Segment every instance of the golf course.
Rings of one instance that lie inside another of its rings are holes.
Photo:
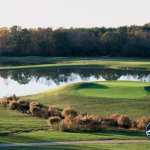
[[[91,115],[95,115],[101,117],[109,117],[113,114],[122,114],[127,115],[130,119],[137,120],[141,117],[145,116],[148,117],[150,116],[149,110],[150,106],[150,86],[149,82],[131,81],[93,81],[91,82],[84,82],[72,83],[67,85],[44,91],[42,91],[36,94],[27,95],[25,96],[20,96],[28,102],[38,102],[42,104],[47,107],[51,106],[57,108],[61,111],[68,106],[76,110],[80,113],[87,113]],[[107,129],[95,132],[72,132],[54,131],[48,127],[47,122],[44,118],[33,117],[30,113],[22,113],[18,111],[14,110],[10,110],[4,107],[0,106],[0,143],[16,143],[49,142],[72,141],[82,141],[105,140],[147,140],[144,130],[133,129],[133,130],[119,128],[119,129],[111,128],[113,129]],[[1,71],[8,70],[15,70],[30,69],[28,70],[43,68],[75,67],[76,66],[83,68],[89,67],[106,68],[142,70],[149,71],[150,69],[149,65],[150,63],[148,59],[124,58],[80,58],[76,59],[70,58],[46,58],[45,61],[47,62],[43,62],[43,58],[36,57],[16,58],[12,58],[0,57],[0,61],[6,61],[10,62],[15,61],[21,62],[26,61],[30,63],[34,62],[35,64],[30,65],[16,66],[4,66],[0,67]],[[23,150],[28,148],[31,149],[50,149],[48,148],[57,149],[84,149],[110,149],[112,150],[117,148],[117,144],[89,144],[85,146],[84,145],[58,146],[51,146],[21,147],[17,147]],[[142,143],[137,144],[131,143],[133,144],[121,144],[122,150],[129,148],[134,150],[139,149],[146,149],[148,144]],[[36,64],[39,59],[41,64]],[[10,148],[8,147],[2,149],[7,150]],[[17,148],[14,147],[12,150]]]

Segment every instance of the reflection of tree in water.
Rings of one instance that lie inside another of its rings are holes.
[[[52,81],[59,85],[60,82],[70,82],[78,80],[79,78],[83,80],[87,80],[91,77],[93,76],[94,78],[98,80],[101,77],[105,79],[106,80],[117,80],[121,77],[124,76],[127,78],[135,78],[140,80],[143,81],[146,79],[150,82],[150,77],[149,72],[133,71],[107,69],[91,68],[64,68],[62,69],[37,69],[25,70],[1,71],[0,73],[0,77],[5,78],[3,79],[11,78],[11,79],[16,81],[20,84],[26,84],[30,82],[30,81],[43,82],[48,85],[51,84]]]

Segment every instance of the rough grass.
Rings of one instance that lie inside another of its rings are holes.
[[[8,148],[10,147],[4,148],[2,149],[4,150],[44,150],[42,149],[47,150],[51,150],[49,149],[56,150],[128,150],[126,149],[135,150],[147,150],[149,146],[149,143],[133,143],[131,144],[94,144],[78,145],[71,145],[55,146],[41,146],[25,147],[14,147]]]
[[[35,57],[31,56],[29,57],[0,57],[0,62],[10,62],[29,63],[33,65],[22,66],[18,66],[12,67],[13,66],[4,67],[0,67],[0,70],[20,69],[47,68],[74,67],[93,67],[110,68],[114,69],[133,70],[150,70],[150,63],[149,59],[133,58],[127,58],[121,57],[123,58],[111,57],[106,57],[108,58],[102,57]],[[40,64],[38,65],[35,64]]]
[[[52,106],[59,107],[57,108],[62,109],[66,107],[66,106],[70,106],[79,112],[84,113],[86,112],[90,114],[95,114],[102,117],[105,116],[109,116],[116,113],[120,114],[124,114],[128,116],[130,118],[135,120],[143,116],[149,116],[150,101],[149,94],[144,88],[144,84],[146,87],[149,83],[139,82],[125,82],[123,81],[113,82],[107,81],[109,82],[100,82],[98,83],[108,84],[108,85],[113,83],[114,88],[116,86],[114,85],[119,85],[118,90],[118,94],[119,92],[121,84],[122,86],[127,84],[131,85],[125,90],[129,90],[129,94],[126,98],[124,93],[124,98],[119,99],[118,97],[120,96],[121,98],[121,94],[116,96],[117,98],[114,97],[113,93],[110,89],[109,92],[103,92],[101,94],[107,96],[107,93],[111,95],[113,95],[113,99],[109,98],[94,97],[88,97],[85,95],[79,96],[75,89],[80,89],[81,86],[88,84],[86,83],[80,83],[72,84],[43,92],[33,95],[26,96],[26,98],[30,100],[31,101],[37,101],[47,106],[51,105]],[[100,97],[100,92],[95,93]],[[88,92],[83,94],[88,94],[90,91],[88,88]],[[134,89],[134,85],[139,90]],[[144,95],[143,98],[138,98],[143,95]],[[94,84],[92,83],[87,83],[92,85]],[[130,90],[135,93],[132,94]],[[113,90],[113,87],[110,88]],[[147,97],[144,96],[147,94]],[[124,91],[126,93],[128,91]],[[139,96],[137,99],[137,95]],[[133,99],[129,99],[129,97],[131,98]],[[122,90],[121,92],[123,92],[123,89]],[[133,88],[134,90],[131,89]],[[98,90],[100,89],[95,89]],[[91,93],[92,94],[93,90]]]

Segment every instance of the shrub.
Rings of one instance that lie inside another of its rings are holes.
[[[100,118],[99,118],[95,116],[85,116],[79,115],[75,117],[71,116],[66,116],[64,120],[61,121],[61,130],[64,131],[95,131],[100,130],[100,124],[101,126]]]
[[[31,114],[35,117],[40,117],[42,112],[41,110],[42,109],[36,106],[32,106],[30,109]]]
[[[65,131],[77,131],[76,126],[76,118],[71,116],[67,116],[61,121],[60,126],[60,130]]]
[[[140,129],[145,129],[146,125],[150,122],[150,117],[146,117],[145,116],[141,117],[138,121],[137,127]]]
[[[111,115],[110,119],[111,119],[117,122],[117,121],[120,116],[120,115],[116,113],[116,114]]]
[[[77,125],[77,129],[81,131],[96,131],[100,130],[101,123],[101,119],[100,118],[96,116],[92,116],[86,115],[87,116],[78,115],[76,118]]]
[[[59,125],[61,121],[61,118],[57,116],[53,116],[53,117],[48,118],[47,122],[50,127],[54,130],[59,130]]]
[[[34,106],[33,104],[31,105],[30,106],[30,111],[33,116],[36,117],[48,118],[48,112],[46,108],[47,107],[41,107],[43,108],[39,107],[36,106],[44,106],[42,105],[38,105],[41,103],[37,103],[39,104]]]
[[[137,123],[138,125],[137,121],[133,121],[132,119],[131,124],[131,128],[137,128]]]
[[[20,104],[20,108],[22,112],[27,112],[29,109],[29,104],[26,100],[22,99],[19,99],[18,102]]]
[[[62,113],[62,114],[65,118],[67,116],[76,117],[78,115],[77,111],[76,111],[73,109],[69,107],[66,107],[66,109],[65,107]]]
[[[40,103],[36,102],[31,102],[30,104],[30,108],[34,106],[41,108],[44,106]]]
[[[42,108],[41,109],[41,115],[38,117],[46,118],[46,120],[49,116],[48,115],[48,110],[44,107]]]
[[[60,116],[61,118],[61,113],[58,109],[54,107],[50,107],[48,110],[48,115],[49,117],[54,116]]]
[[[8,109],[15,110],[20,110],[20,104],[16,101],[14,100],[10,102],[8,106]]]
[[[6,98],[8,97],[4,97],[4,98],[0,100],[0,105],[4,107],[7,107],[10,102],[11,101]]]
[[[121,115],[120,118],[119,116],[117,122],[119,126],[126,127],[127,128],[131,127],[131,120],[129,119],[130,118],[125,115]]]
[[[117,126],[117,122],[114,120],[107,117],[103,118],[101,118],[101,126],[104,127],[109,127],[107,126],[112,127]]]

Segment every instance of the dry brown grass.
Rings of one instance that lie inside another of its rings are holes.
[[[55,116],[48,118],[47,122],[50,127],[54,130],[59,130],[59,126],[61,121],[61,118],[58,116]]]
[[[60,116],[61,118],[61,113],[57,108],[53,107],[49,107],[48,111],[48,115],[49,117],[56,116]]]
[[[71,108],[71,107],[68,107],[64,108],[64,109],[62,113],[62,116],[67,117],[67,116],[76,117],[78,115],[77,111]]]
[[[9,105],[10,101],[10,100],[5,97],[4,98],[0,100],[0,105],[4,107],[7,107]]]
[[[75,117],[71,116],[66,116],[65,119],[64,118],[61,122],[61,130],[64,131],[96,131],[100,130],[101,123],[101,119],[99,117],[95,116],[84,115],[84,116],[80,114],[79,115]]]
[[[42,105],[41,103],[35,102],[31,102],[30,105],[30,110],[31,114],[35,117],[48,118],[48,113],[47,108]]]
[[[139,118],[137,122],[138,122],[137,125],[138,128],[141,129],[145,129],[146,125],[150,122],[150,117],[146,117],[144,116],[140,118]]]
[[[119,126],[127,128],[131,127],[131,121],[128,116],[124,115],[122,115],[119,117],[118,118],[117,122]]]
[[[13,100],[9,103],[8,108],[8,109],[15,110],[20,110],[21,109],[20,105],[17,101]]]
[[[120,115],[116,113],[117,114],[113,114],[110,116],[110,120],[111,119],[117,122],[117,121],[120,116]]]
[[[40,103],[36,102],[31,102],[29,106],[31,108],[34,106],[41,108],[44,106]]]
[[[137,123],[137,121],[133,121],[132,119],[131,124],[131,128],[133,128],[133,129],[137,128],[138,121]]]

